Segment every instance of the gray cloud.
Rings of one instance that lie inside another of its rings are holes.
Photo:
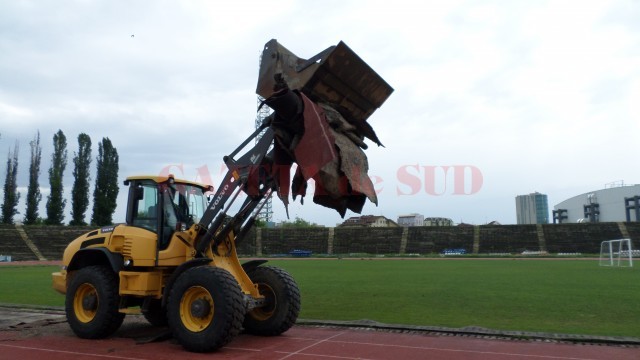
[[[301,57],[309,57],[342,39],[396,89],[393,95],[370,119],[386,147],[367,150],[372,174],[380,178],[380,207],[367,205],[363,212],[393,217],[412,212],[476,223],[495,220],[505,223],[515,222],[514,196],[535,191],[548,193],[551,204],[615,181],[638,182],[640,172],[628,166],[636,150],[620,136],[639,132],[640,73],[637,67],[640,39],[637,21],[640,5],[630,1],[541,3],[499,2],[419,2],[408,1],[332,2],[185,2],[145,1],[128,3],[68,1],[4,2],[0,10],[0,150],[7,149],[17,140],[21,143],[19,186],[27,186],[29,142],[39,129],[43,148],[41,186],[47,187],[52,135],[60,128],[67,134],[69,157],[64,189],[72,189],[71,161],[80,131],[92,136],[94,157],[101,137],[109,137],[120,153],[120,175],[156,174],[168,167],[192,180],[206,167],[216,182],[220,175],[221,159],[252,131],[256,107],[255,85],[259,55],[265,42],[274,37]],[[436,196],[425,193],[426,179],[420,178],[421,191],[412,195],[397,195],[408,188],[398,171],[408,165],[429,166],[470,165],[481,170],[484,182],[479,192],[469,195],[444,194]],[[294,205],[291,213],[328,226],[341,220],[329,210],[313,205],[309,198],[304,206]],[[115,220],[123,220],[125,202],[121,200]],[[285,211],[275,201],[276,219],[283,220]]]

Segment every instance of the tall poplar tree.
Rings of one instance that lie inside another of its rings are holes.
[[[20,196],[20,194],[17,190],[17,179],[18,159],[19,145],[17,141],[13,152],[9,151],[8,156],[6,170],[6,175],[4,187],[4,199],[1,209],[1,222],[5,224],[14,224],[13,218],[18,212],[17,207]]]
[[[78,151],[73,158],[74,168],[73,172],[74,182],[72,192],[72,219],[69,224],[78,226],[82,225],[86,225],[85,218],[85,214],[88,208],[89,204],[90,176],[91,152],[91,139],[87,134],[83,133],[78,135]]]
[[[67,162],[67,147],[66,137],[60,129],[53,138],[54,151],[52,155],[52,163],[49,172],[49,180],[51,191],[46,203],[47,216],[46,223],[52,225],[62,225],[64,218],[64,209],[66,205],[66,201],[63,196],[63,177]]]
[[[31,152],[31,156],[29,172],[29,181],[26,202],[26,208],[24,222],[26,224],[34,224],[38,222],[38,208],[42,197],[39,186],[39,180],[41,159],[42,149],[40,143],[40,135],[38,131],[34,139],[30,142]]]
[[[108,138],[103,138],[98,147],[97,168],[96,179],[93,197],[94,197],[92,220],[92,224],[100,226],[113,224],[112,217],[117,205],[117,196],[119,191],[118,182],[119,159],[117,151]]]

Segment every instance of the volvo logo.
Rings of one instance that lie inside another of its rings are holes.
[[[217,206],[228,189],[229,185],[227,183],[222,189],[221,193],[216,197],[213,203],[213,207]]]

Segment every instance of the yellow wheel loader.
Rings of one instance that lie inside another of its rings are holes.
[[[68,324],[78,337],[93,339],[110,336],[120,327],[126,314],[141,313],[153,325],[169,327],[174,338],[188,351],[209,352],[224,346],[242,330],[253,334],[270,336],[284,333],[296,322],[300,309],[300,292],[294,279],[282,269],[264,265],[266,260],[254,260],[240,264],[235,246],[248,235],[260,211],[275,190],[283,200],[289,197],[287,184],[289,167],[297,155],[307,181],[311,169],[340,163],[347,156],[337,157],[335,149],[329,149],[333,157],[321,164],[314,156],[332,145],[333,138],[326,137],[316,144],[295,146],[309,120],[303,113],[303,102],[311,104],[305,94],[317,101],[339,94],[331,87],[339,88],[342,101],[332,100],[347,118],[357,122],[369,138],[376,135],[364,121],[393,90],[342,43],[306,61],[299,59],[272,40],[265,47],[261,67],[258,92],[267,98],[265,103],[276,110],[242,144],[224,159],[228,171],[212,197],[207,197],[214,189],[207,185],[176,179],[172,176],[136,176],[127,178],[128,200],[125,223],[101,228],[87,233],[72,241],[64,252],[61,271],[52,274],[54,289],[66,296],[65,307]],[[338,190],[332,190],[331,199],[325,203],[341,211],[354,193],[338,194]],[[351,73],[358,75],[352,88],[338,81],[346,76],[338,71],[348,63]],[[283,168],[278,168],[277,150],[290,157]],[[315,105],[304,105],[314,110],[314,121],[326,122]],[[324,171],[322,180],[328,183],[339,170]],[[372,96],[354,96],[370,87],[376,90]],[[307,130],[304,137],[313,139],[324,135]],[[229,215],[232,204],[241,199],[234,207],[235,215]],[[264,81],[265,76],[275,81]]]
[[[83,235],[69,244],[64,253],[62,271],[53,274],[53,287],[66,295],[65,308],[70,328],[81,338],[102,338],[110,335],[118,329],[127,313],[141,312],[150,323],[157,326],[168,325],[174,336],[187,350],[199,352],[212,351],[228,343],[242,328],[249,333],[264,335],[277,335],[289,329],[296,321],[300,308],[300,294],[294,279],[282,269],[262,265],[267,261],[255,260],[240,265],[235,246],[253,226],[257,214],[273,190],[273,178],[259,177],[269,165],[265,155],[274,137],[266,125],[244,142],[243,147],[262,130],[266,130],[257,145],[236,161],[232,155],[225,157],[229,172],[210,202],[204,194],[212,189],[205,185],[172,177],[144,176],[128,177],[125,182],[129,189],[126,223],[101,228]],[[227,215],[228,206],[244,191],[246,197],[235,217]]]

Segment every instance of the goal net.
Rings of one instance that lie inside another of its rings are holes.
[[[608,266],[631,267],[633,266],[633,251],[631,248],[631,243],[630,239],[620,239],[614,240],[603,241],[601,244],[601,249],[599,261],[599,266]]]

